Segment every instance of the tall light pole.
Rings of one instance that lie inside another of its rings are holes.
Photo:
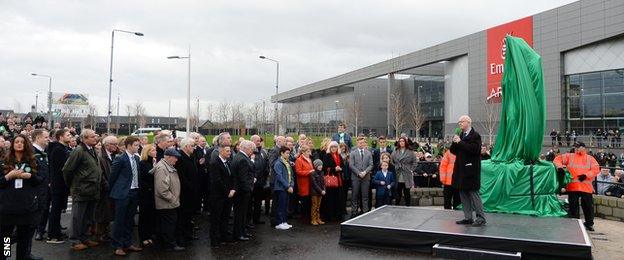
[[[117,114],[116,118],[117,123],[116,128],[116,135],[119,135],[120,121],[120,95],[118,92],[117,99]]]
[[[196,127],[196,132],[199,132],[199,122],[200,106],[200,98],[201,97],[197,96],[197,119],[195,129]]]
[[[188,59],[188,75],[187,84],[188,82],[187,91],[187,112],[186,125],[186,129],[187,135],[190,130],[190,111],[191,111],[190,107],[191,107],[190,103],[190,99],[191,79],[191,58],[190,45],[188,51],[188,56],[170,56],[166,58],[171,59]]]
[[[35,73],[31,73],[32,76],[46,77],[49,81],[48,88],[48,125],[51,130],[53,126],[52,123],[52,96],[51,87],[52,77],[48,75],[39,74]]]
[[[36,91],[35,94],[35,100],[36,98],[35,107],[35,112],[38,113],[38,101],[39,91]]]
[[[337,129],[338,125],[338,105],[340,101],[338,100],[336,100],[335,103],[335,119],[334,117],[335,121],[334,119],[336,126]]]
[[[113,29],[111,35],[111,46],[110,61],[109,82],[108,100],[107,115],[107,133],[110,133],[111,115],[112,114],[111,107],[112,84],[113,80],[112,78],[113,68],[113,58],[114,42],[114,38],[115,32],[121,32],[126,33],[133,34],[137,36],[144,36],[144,34],[140,32],[135,32],[127,31],[123,30]]]
[[[276,79],[275,92],[276,96],[278,95],[279,83],[279,61],[274,59],[269,58],[265,56],[259,56],[260,59],[264,59],[275,62],[276,64]],[[275,133],[273,134],[278,134],[279,130],[278,121],[278,102],[276,99],[275,106],[275,131],[274,129]]]

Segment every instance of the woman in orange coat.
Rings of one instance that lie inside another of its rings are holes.
[[[311,204],[310,191],[310,175],[314,170],[314,169],[311,157],[312,152],[309,147],[303,145],[300,149],[300,156],[296,159],[295,164],[295,173],[296,171],[298,193],[301,203],[302,208],[301,211],[301,220],[305,223],[310,223],[309,219],[310,215]]]

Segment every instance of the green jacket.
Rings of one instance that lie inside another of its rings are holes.
[[[100,197],[101,181],[102,173],[95,149],[92,148],[92,156],[85,144],[79,144],[70,154],[63,168],[63,175],[65,182],[70,189],[73,201],[83,201],[98,200]]]

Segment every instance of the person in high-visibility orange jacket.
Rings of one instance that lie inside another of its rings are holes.
[[[569,216],[573,218],[579,218],[579,198],[581,201],[581,205],[585,219],[585,226],[587,230],[594,231],[593,226],[594,211],[593,210],[593,187],[592,183],[594,179],[600,171],[599,165],[593,156],[587,154],[586,148],[584,142],[578,142],[574,144],[575,152],[562,154],[556,157],[553,162],[557,168],[559,174],[564,174],[564,167],[568,170],[572,176],[572,180],[561,192],[568,192],[569,207]]]
[[[444,205],[444,209],[455,209],[461,203],[459,194],[458,190],[452,187],[452,180],[453,170],[455,162],[456,156],[447,150],[444,155],[440,163],[439,169],[440,179],[443,185]]]

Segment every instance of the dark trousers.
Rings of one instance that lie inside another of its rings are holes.
[[[270,197],[270,193],[266,190],[263,188],[254,188],[253,194],[252,205],[253,203],[252,210],[252,217],[253,221],[257,223],[258,222],[260,221],[261,211],[262,201],[264,201],[268,204],[268,198]],[[265,206],[266,211],[268,212],[269,205],[267,204]]]
[[[48,236],[54,238],[60,238],[61,234],[61,215],[63,210],[66,206],[68,201],[68,196],[65,194],[52,193],[51,198],[51,206],[48,221]]]
[[[411,204],[411,197],[410,188],[406,188],[404,183],[399,182],[397,186],[396,197],[396,205],[400,205],[402,194],[405,198],[405,206],[410,206]]]
[[[301,203],[301,211],[300,218],[304,223],[310,221],[311,207],[311,196],[309,195],[307,196],[299,196],[299,199]]]
[[[189,208],[179,207],[178,210],[178,214],[176,228],[176,235],[178,242],[185,243],[192,241],[193,233],[193,225],[192,221],[193,215],[193,210]]]
[[[3,239],[12,236],[15,229],[17,227],[16,237],[12,237],[11,243],[17,243],[16,252],[12,253],[12,257],[15,257],[15,259],[25,259],[31,254],[30,250],[35,229],[32,224],[27,224],[23,225],[0,225],[0,235]],[[0,255],[0,259],[7,259],[3,254]]]
[[[89,236],[88,232],[90,226],[94,224],[94,214],[97,200],[92,200],[90,201],[73,201],[72,208],[72,234],[71,238],[74,243],[83,243],[89,240]]]
[[[382,206],[391,204],[391,200],[390,196],[386,194],[387,195],[381,196],[376,196],[375,203],[375,208],[377,208],[382,207]]]
[[[485,215],[483,206],[481,198],[478,190],[459,190],[460,198],[462,203],[462,207],[464,214],[464,219],[469,220],[473,219],[472,211],[474,211],[476,216],[476,222],[485,222]]]
[[[594,222],[593,199],[592,194],[588,193],[580,192],[568,192],[569,208],[569,216],[572,218],[580,218],[579,205],[579,198],[581,201],[581,208],[582,208],[585,220],[585,226],[589,227],[593,227]]]
[[[458,190],[453,187],[450,185],[444,185],[443,191],[444,201],[444,209],[456,209],[461,203],[459,194]]]
[[[154,238],[155,235],[158,234],[157,230],[159,226],[158,223],[159,223],[156,210],[154,204],[148,203],[140,203],[139,210],[139,224],[138,228],[139,234],[139,240],[143,241]]]
[[[277,223],[278,221],[277,213],[278,207],[278,202],[279,196],[277,192],[276,191],[272,191],[271,196],[272,204],[271,202],[270,209],[270,222],[271,226],[275,226],[282,223]]]
[[[160,209],[156,210],[158,217],[160,230],[159,231],[159,242],[161,247],[165,249],[169,249],[176,246],[175,231],[176,224],[177,220],[177,209]]]
[[[227,239],[227,231],[228,219],[230,215],[231,209],[231,204],[230,200],[226,197],[211,197],[211,212],[210,217],[211,221],[210,230],[210,239],[212,244],[218,243],[226,239]]]
[[[40,202],[44,203],[40,207],[39,221],[36,228],[36,232],[40,234],[44,234],[46,232],[46,228],[48,224],[48,220],[50,211],[51,198],[49,190],[49,188],[46,197]]]
[[[201,187],[202,207],[202,211],[205,212],[209,212],[211,206],[210,203],[210,183],[209,174],[205,173],[201,173]]]
[[[276,220],[277,224],[285,223],[287,222],[288,212],[288,196],[289,198],[287,191],[281,190],[277,190],[273,192],[275,193],[277,197],[277,201],[274,201],[274,204],[277,204]]]
[[[134,217],[136,213],[138,204],[138,189],[131,189],[128,194],[126,199],[115,199],[115,218],[113,226],[112,239],[111,245],[115,248],[129,248],[132,244],[132,232],[134,224]]]
[[[246,227],[248,223],[247,217],[247,213],[251,197],[251,192],[241,191],[234,196],[233,204],[234,212],[234,219],[233,234],[234,238],[237,238],[243,236],[247,233],[246,231]]]

